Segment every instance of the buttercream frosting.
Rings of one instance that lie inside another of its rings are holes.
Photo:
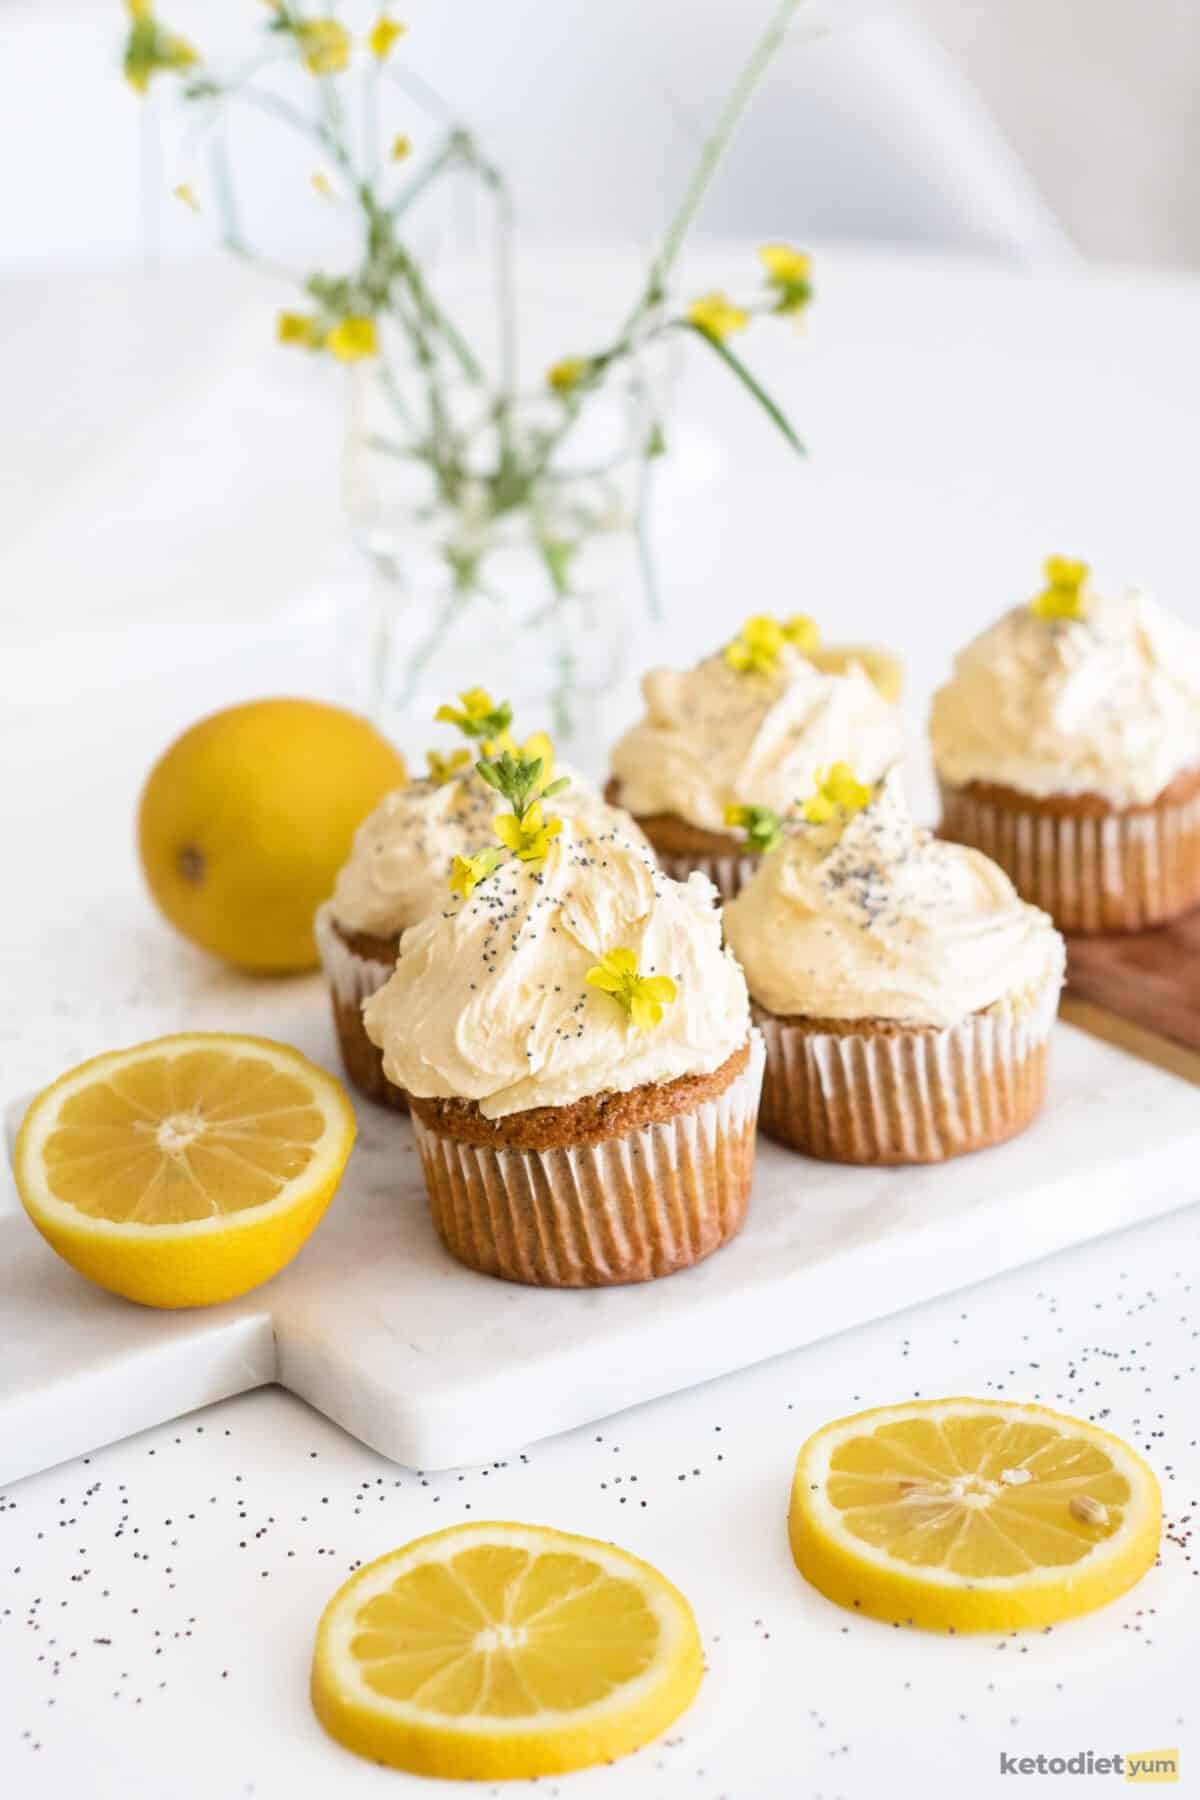
[[[718,651],[687,672],[658,668],[642,678],[645,717],[619,740],[611,760],[624,806],[639,817],[668,812],[704,830],[726,831],[726,807],[737,804],[764,804],[785,815],[812,786],[816,769],[842,760],[873,781],[904,752],[903,722],[899,709],[884,699],[857,663],[842,673],[823,673],[790,645],[783,646],[770,673],[735,671]]]
[[[475,1100],[490,1119],[536,1107],[566,1105],[586,1096],[713,1072],[745,1042],[750,1028],[744,975],[723,944],[714,886],[701,874],[679,884],[660,872],[647,852],[618,829],[597,830],[579,814],[568,815],[540,865],[508,858],[464,900],[444,890],[439,906],[404,934],[394,973],[363,1008],[367,1033],[381,1050],[388,1078],[419,1098],[454,1097]],[[653,1029],[639,1031],[617,1000],[586,982],[588,971],[617,946],[634,951],[640,975],[670,976],[677,994]]]
[[[975,781],[1001,784],[1031,795],[1092,793],[1119,807],[1150,802],[1179,774],[1200,764],[1200,633],[1174,617],[1146,594],[1137,590],[1118,598],[1090,597],[1083,617],[1043,618],[1024,605],[1010,611],[957,655],[950,680],[934,696],[930,726],[935,763],[942,778],[956,787]]]
[[[492,820],[505,808],[501,797],[472,771],[438,785],[424,778],[388,794],[356,831],[350,857],[338,873],[332,899],[332,915],[346,929],[388,937],[419,921],[442,896],[455,855],[472,855],[496,839]],[[576,816],[597,832],[618,828],[644,847],[646,839],[627,812],[608,806],[594,790],[570,770],[559,767],[556,775],[570,774],[571,785],[554,798],[553,811],[560,816]]]
[[[726,937],[745,969],[751,995],[774,1014],[837,1019],[876,1019],[943,1027],[1002,1002],[1020,1003],[1062,983],[1065,947],[1049,916],[1021,900],[1005,873],[979,851],[940,841],[913,821],[905,805],[899,773],[891,772],[865,808],[850,817],[796,828],[762,863],[740,895],[725,908]]]

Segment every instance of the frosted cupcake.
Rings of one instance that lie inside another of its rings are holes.
[[[801,616],[782,622],[763,615],[748,620],[736,638],[688,672],[654,669],[642,679],[646,716],[615,745],[607,797],[634,814],[667,872],[678,878],[698,868],[730,899],[755,870],[753,848],[739,830],[746,806],[767,806],[786,818],[797,795],[810,789],[817,768],[843,759],[874,780],[904,752],[900,709],[886,700],[857,660],[840,669],[818,669],[809,657],[818,649],[813,621]],[[898,685],[898,670],[891,658],[871,653],[886,679]]]
[[[727,939],[747,973],[754,1018],[766,1039],[767,1063],[760,1123],[770,1135],[810,1155],[842,1162],[881,1164],[936,1162],[1006,1140],[1029,1124],[1044,1100],[1048,1046],[1064,970],[1064,944],[1047,915],[1022,901],[1004,872],[980,853],[938,840],[911,820],[896,773],[875,787],[860,783],[844,768],[829,771],[805,805],[805,820],[771,852],[725,915]]]
[[[378,1102],[404,1110],[407,1099],[385,1076],[379,1051],[364,1032],[361,1004],[386,981],[394,965],[402,933],[442,901],[455,857],[471,855],[494,841],[493,820],[502,803],[474,768],[484,742],[507,742],[511,711],[477,688],[461,696],[462,710],[444,707],[438,716],[471,729],[472,746],[446,754],[428,752],[429,775],[387,795],[357,830],[349,860],[337,874],[333,896],[318,912],[314,930],[330,990],[335,1027],[346,1072],[359,1090]],[[573,776],[559,803],[561,811],[585,818],[596,830],[621,829],[643,844],[642,835],[631,819],[610,807],[588,786]],[[523,749],[543,761],[542,781],[551,779],[554,749],[545,734],[536,734]]]
[[[452,1255],[478,1271],[540,1286],[577,1287],[646,1280],[685,1268],[725,1244],[741,1226],[749,1197],[762,1066],[761,1043],[751,1033],[745,981],[723,942],[711,884],[699,876],[682,885],[662,875],[647,852],[617,830],[599,831],[578,815],[549,816],[508,784],[514,810],[501,832],[503,843],[457,863],[445,902],[405,934],[394,972],[363,1009],[367,1033],[381,1050],[388,1079],[408,1092],[435,1226]]]
[[[1086,932],[1135,930],[1171,919],[1200,902],[1200,633],[1174,618],[1142,592],[1109,600],[1092,592],[1086,565],[1052,557],[1046,564],[1047,586],[1030,603],[1011,610],[956,657],[952,678],[934,697],[930,730],[942,797],[942,834],[985,851],[1003,866],[1026,898],[1048,910],[1063,929]]]

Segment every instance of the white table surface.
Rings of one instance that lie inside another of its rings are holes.
[[[543,1791],[706,1800],[1004,1792],[998,1755],[1193,1747],[1197,1586],[1188,1523],[1200,1500],[1195,1209],[545,1444],[502,1465],[426,1477],[389,1464],[273,1389],[230,1402],[16,1485],[0,1496],[0,1768],[13,1795],[285,1800],[416,1792],[421,1784],[353,1761],[324,1740],[306,1706],[305,1671],[313,1626],[327,1594],[360,1562],[454,1518],[508,1515],[614,1538],[665,1568],[695,1603],[711,1668],[699,1701],[671,1737],[620,1766],[542,1784]],[[268,690],[338,692],[341,666],[331,651],[348,565],[330,546],[336,519],[334,399],[319,367],[269,348],[272,297],[200,264],[144,282],[122,273],[0,281],[0,391],[6,396],[0,514],[0,765],[6,774],[0,1061],[6,1092],[32,1087],[99,1048],[190,1025],[265,1030],[331,1051],[315,980],[256,983],[228,974],[168,935],[143,897],[130,843],[136,785],[170,736],[208,706]],[[1200,623],[1194,525],[1200,368],[1194,345],[1200,281],[1117,275],[1029,279],[947,259],[835,253],[820,261],[822,307],[805,342],[777,333],[755,350],[814,448],[810,464],[795,467],[712,371],[700,366],[683,387],[681,445],[660,523],[672,653],[690,657],[750,609],[802,605],[846,634],[895,642],[910,663],[914,728],[953,645],[1031,585],[1046,549],[1089,555],[1103,580],[1151,582],[1175,609]],[[1105,1613],[1032,1637],[939,1640],[843,1616],[792,1570],[783,1529],[791,1462],[806,1432],[855,1406],[950,1391],[1030,1397],[1102,1420],[1149,1455],[1163,1479],[1168,1526],[1160,1568]],[[616,254],[571,259],[559,284],[586,309],[619,302],[635,264]],[[735,279],[749,248],[697,259],[695,283]],[[562,304],[548,302],[548,344]]]

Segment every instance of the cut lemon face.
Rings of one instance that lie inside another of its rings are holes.
[[[450,1778],[504,1779],[554,1774],[610,1760],[657,1737],[686,1709],[697,1691],[704,1667],[696,1624],[685,1598],[654,1568],[611,1545],[534,1526],[509,1523],[468,1523],[422,1538],[360,1570],[332,1599],[319,1624],[312,1673],[312,1700],[321,1723],[336,1740],[362,1756],[411,1772]]]
[[[340,1084],[289,1046],[251,1037],[198,1033],[167,1037],[101,1056],[65,1074],[33,1101],[23,1123],[13,1157],[20,1199],[40,1233],[73,1267],[103,1287],[144,1304],[172,1307],[212,1304],[246,1292],[272,1276],[292,1258],[318,1223],[340,1181],[355,1135],[354,1113]]]
[[[793,1556],[801,1572],[831,1600],[876,1618],[934,1629],[983,1632],[1045,1625],[1095,1609],[1126,1591],[1154,1564],[1161,1532],[1161,1498],[1154,1472],[1128,1445],[1095,1426],[1035,1405],[956,1398],[913,1402],[867,1412],[827,1425],[804,1444],[797,1462],[788,1521]]]

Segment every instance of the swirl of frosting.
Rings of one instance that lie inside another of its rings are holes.
[[[812,786],[815,770],[836,761],[848,761],[864,779],[875,780],[905,751],[900,709],[884,700],[857,663],[841,674],[822,672],[791,646],[784,646],[771,673],[739,673],[718,652],[687,672],[653,669],[641,682],[647,715],[616,744],[612,761],[623,804],[637,816],[670,813],[703,830],[726,831],[726,807],[737,804],[764,804],[785,815]]]
[[[956,657],[951,678],[935,695],[929,724],[938,774],[955,786],[974,781],[997,783],[1034,796],[1090,793],[1118,807],[1151,802],[1176,776],[1200,764],[1200,633],[1172,616],[1146,594],[1135,591],[1117,599],[1093,598],[1082,617],[1046,620],[1024,605],[1007,613]]]
[[[1041,994],[1047,983],[1062,984],[1064,945],[1048,916],[1020,899],[1004,871],[979,852],[938,840],[914,822],[906,808],[898,773],[891,773],[868,806],[848,819],[800,827],[769,855],[725,913],[726,937],[743,965],[753,998],[775,1014],[832,1019],[886,1019],[912,1025],[949,1026],[1004,999]]]
[[[615,828],[596,831],[570,814],[540,865],[508,859],[464,901],[445,892],[441,905],[403,935],[395,972],[364,1007],[364,1022],[391,1079],[418,1097],[471,1098],[488,1118],[713,1071],[745,1043],[749,1030],[748,998],[742,972],[723,944],[714,886],[699,873],[680,884],[660,873],[648,853]],[[616,1000],[586,982],[587,973],[615,946],[633,950],[642,976],[670,976],[677,995],[653,1029],[639,1030]]]
[[[454,856],[473,854],[495,840],[494,819],[504,806],[502,799],[472,771],[438,785],[423,778],[387,795],[356,831],[350,857],[337,875],[331,904],[334,918],[347,929],[389,937],[417,922],[442,898]],[[561,816],[575,815],[597,831],[619,829],[641,846],[646,842],[640,830],[626,812],[607,805],[591,787],[567,768],[556,772],[570,775],[572,785],[554,798],[553,811]]]

